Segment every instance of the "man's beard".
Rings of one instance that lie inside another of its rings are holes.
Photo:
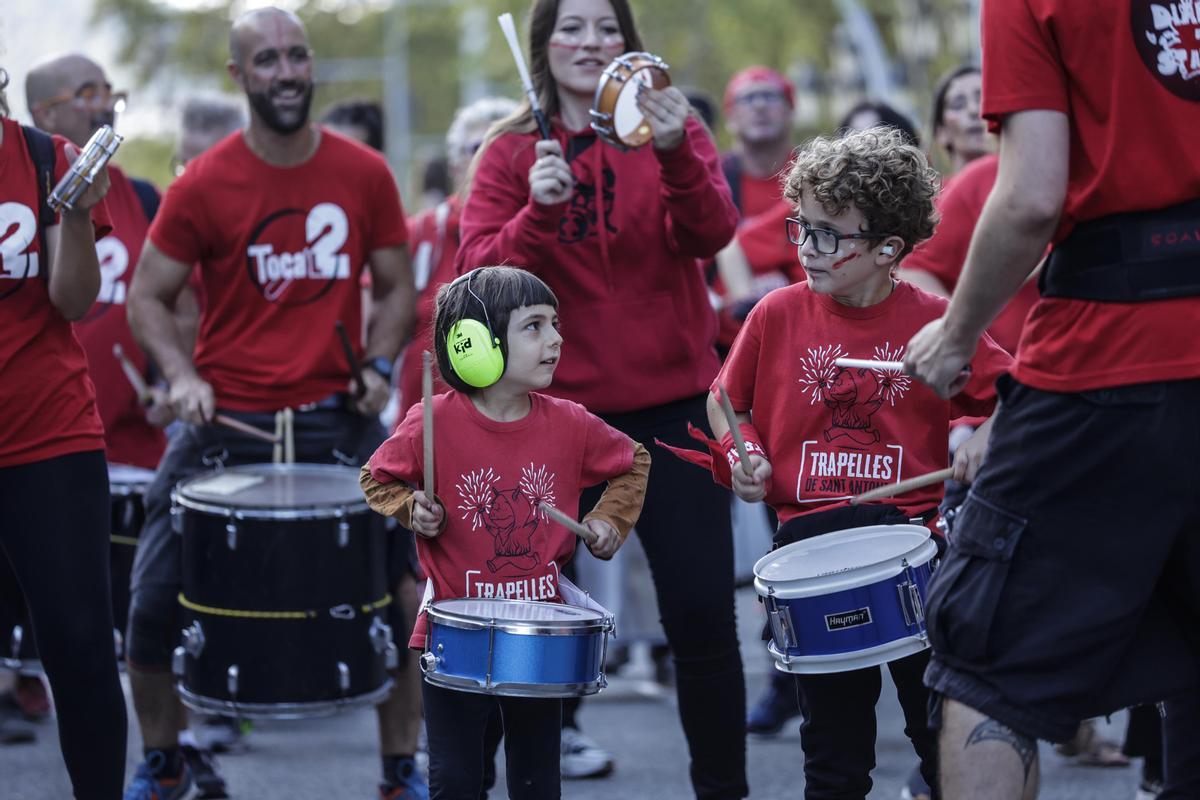
[[[292,134],[308,123],[313,91],[313,83],[286,82],[275,87],[276,91],[299,87],[303,87],[302,102],[297,111],[280,112],[272,103],[270,90],[266,92],[247,92],[248,101],[269,129],[280,134]]]

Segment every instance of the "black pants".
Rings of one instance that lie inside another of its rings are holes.
[[[745,688],[735,620],[733,551],[728,492],[711,481],[711,476],[654,444],[655,438],[676,447],[691,447],[695,442],[687,435],[687,422],[700,423],[707,429],[704,395],[654,408],[625,414],[601,415],[606,422],[647,447],[653,459],[643,511],[636,525],[654,581],[661,619],[675,664],[679,711],[691,758],[690,775],[696,796],[702,800],[735,800],[748,795],[745,765]],[[601,495],[599,488],[584,494],[580,510],[589,511]]]
[[[498,708],[503,723],[508,797],[512,800],[558,800],[561,794],[559,761],[561,716],[561,700],[552,699],[503,697],[451,690],[423,682],[422,686],[429,755],[429,786],[432,800],[478,800],[485,792],[485,738],[490,720]]]
[[[881,666],[845,672],[796,676],[796,685],[803,718],[800,728],[804,762],[806,800],[865,800],[873,785],[870,775],[876,764],[876,707],[882,688]],[[919,757],[921,774],[929,786],[937,787],[937,734],[929,725],[928,710],[929,693],[922,681],[931,653],[926,650],[886,664],[896,686],[905,721],[905,732]],[[774,537],[777,546],[838,530],[877,524],[903,524],[909,521],[898,509],[885,505],[865,505],[830,510],[788,520]],[[940,551],[944,547],[939,537],[934,537]]]
[[[60,744],[77,800],[117,800],[122,796],[126,748],[127,724],[114,647],[110,576],[110,505],[105,456],[100,450],[66,455],[25,465],[0,468],[0,549],[8,559],[29,607],[39,653],[55,698]]]

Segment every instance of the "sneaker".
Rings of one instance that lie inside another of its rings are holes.
[[[133,780],[125,791],[124,800],[187,800],[194,797],[191,771],[185,759],[179,775],[169,779],[161,774],[165,766],[165,757],[160,751],[152,751],[138,767]]]
[[[576,728],[572,727],[564,727],[561,732],[561,751],[560,766],[562,779],[598,778],[609,775],[615,767],[613,756]]]
[[[800,709],[794,693],[782,691],[775,680],[771,680],[767,688],[747,716],[746,728],[748,733],[763,736],[772,736],[778,734],[789,720],[800,716]]]
[[[36,721],[48,717],[51,710],[51,701],[43,678],[39,675],[18,675],[13,692],[13,699],[20,710],[29,721]]]
[[[219,716],[210,716],[205,718],[196,730],[196,738],[201,748],[215,754],[237,754],[247,752],[249,748],[247,737],[250,730],[250,723],[233,717]]]
[[[198,791],[197,797],[206,800],[216,800],[220,798],[228,798],[225,780],[217,772],[215,759],[210,751],[184,744],[180,749],[183,756],[192,775],[193,781]]]
[[[379,800],[431,800],[427,782],[418,769],[415,759],[399,759],[397,770],[392,771],[384,769],[393,773],[390,777],[397,778],[398,782],[386,782],[379,785]],[[385,772],[385,778],[389,777]]]
[[[932,793],[930,788],[921,774],[919,764],[912,769],[909,775],[906,785],[902,788],[900,795],[901,800],[931,800]]]
[[[1135,796],[1135,800],[1155,800],[1162,791],[1164,787],[1161,782],[1142,779]]]

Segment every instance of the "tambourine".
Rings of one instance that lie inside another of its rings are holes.
[[[95,132],[68,171],[53,189],[48,198],[48,204],[56,213],[72,209],[79,198],[94,181],[117,150],[123,138],[114,131],[111,126],[103,125]]]
[[[652,139],[653,131],[636,103],[639,86],[645,85],[659,90],[670,85],[669,67],[661,58],[646,52],[629,52],[615,58],[603,72],[596,89],[591,114],[592,120],[591,127],[605,141],[621,150],[641,147]]]

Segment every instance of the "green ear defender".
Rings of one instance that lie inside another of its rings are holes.
[[[451,367],[457,376],[470,386],[477,388],[486,388],[496,383],[503,374],[505,365],[499,339],[493,336],[490,330],[485,324],[474,319],[466,318],[454,323],[450,328],[447,339],[447,354]]]
[[[463,382],[475,388],[486,388],[496,383],[504,373],[505,363],[500,341],[491,330],[489,319],[487,325],[473,318],[463,318],[454,323],[449,329],[446,343],[448,360],[453,371]],[[455,281],[466,280],[468,292],[480,303],[487,319],[487,307],[471,288],[471,278],[477,270],[473,270]]]

